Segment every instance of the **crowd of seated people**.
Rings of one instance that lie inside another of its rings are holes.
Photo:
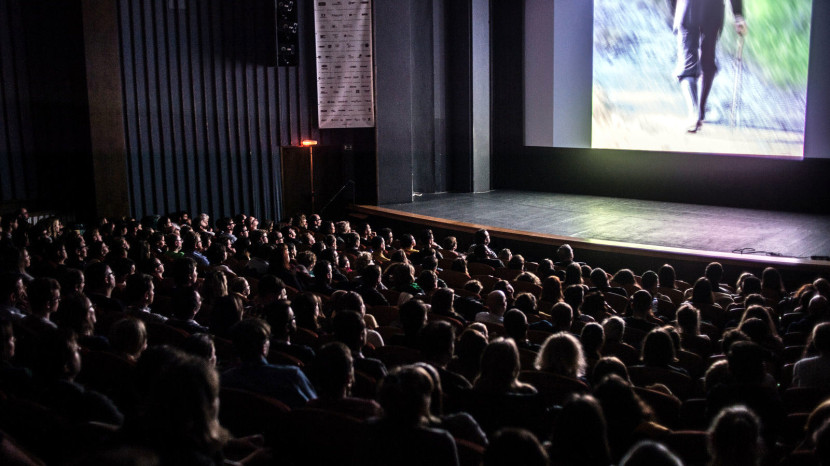
[[[476,231],[472,245],[460,244],[454,235],[437,242],[432,230],[401,231],[301,215],[279,224],[242,214],[211,221],[209,215],[180,213],[141,219],[102,220],[80,232],[52,217],[32,224],[24,208],[0,220],[0,464],[229,464],[340,464],[561,465],[711,464],[715,465],[830,464],[830,284],[824,276],[787,290],[779,272],[771,267],[727,281],[722,266],[714,261],[684,282],[667,263],[655,271],[622,269],[610,274],[597,264],[584,264],[567,243],[534,262],[515,249],[493,250],[487,230]],[[337,439],[315,434],[313,424],[329,427]]]

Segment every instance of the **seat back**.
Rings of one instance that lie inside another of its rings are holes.
[[[147,331],[148,346],[167,345],[182,348],[185,342],[190,335],[187,331],[161,323],[149,322],[145,322]]]
[[[287,405],[277,399],[245,390],[222,387],[220,391],[220,406],[219,417],[221,424],[238,437],[258,434],[273,435],[277,433],[281,423],[285,423],[285,418],[290,409]]]
[[[312,408],[299,408],[288,413],[282,434],[279,441],[285,442],[280,447],[282,451],[287,451],[291,460],[289,464],[320,465],[349,465],[356,464],[360,447],[364,442],[366,424],[353,417],[336,412]]]
[[[685,466],[704,466],[708,464],[710,457],[708,447],[708,434],[704,431],[696,431],[687,430],[683,431],[675,431],[668,434],[664,440],[665,445],[680,458]]]
[[[636,349],[639,350],[645,337],[647,332],[636,328],[626,326],[623,335],[623,341],[627,343]]]
[[[459,466],[481,466],[483,459],[485,450],[484,447],[464,439],[455,438],[459,461]]]
[[[531,384],[538,390],[540,395],[545,401],[548,406],[553,405],[562,405],[570,395],[575,394],[587,393],[590,391],[588,386],[579,380],[542,371],[534,370],[522,370],[518,378],[523,382]]]
[[[375,306],[367,307],[367,313],[373,315],[379,326],[391,326],[400,323],[399,313],[399,309],[396,305],[384,306]]]
[[[373,377],[361,371],[355,370],[354,373],[354,384],[352,385],[351,394],[356,397],[368,399],[374,399],[377,394],[377,387],[378,381]]]
[[[473,262],[468,262],[467,267],[468,267],[468,271],[471,276],[478,275],[487,275],[494,276],[495,268],[489,265],[481,263]]]
[[[830,387],[790,387],[783,391],[782,396],[782,401],[787,413],[809,413],[813,411],[817,405],[830,395]]]
[[[529,282],[521,281],[513,281],[512,284],[515,293],[526,292],[530,293],[537,298],[541,297],[542,287],[540,286]]]
[[[279,365],[285,365],[294,366],[302,368],[304,367],[304,363],[299,359],[289,354],[284,352],[278,351],[272,349],[269,353],[267,357],[267,361],[272,364]]]
[[[708,426],[709,421],[706,415],[706,410],[707,400],[704,398],[690,398],[682,402],[679,413],[680,424],[684,429],[697,430],[705,430]]]
[[[473,390],[463,396],[457,397],[458,406],[459,410],[469,413],[477,420],[481,428],[489,435],[504,427],[518,427],[527,429],[536,434],[538,438],[547,438],[552,424],[552,412],[543,397],[539,395],[491,394],[481,393]]]
[[[608,305],[612,307],[617,314],[621,315],[625,313],[629,303],[629,301],[627,297],[614,293],[608,292],[603,294],[605,301]]]
[[[504,279],[512,282],[515,278],[523,272],[522,270],[505,268],[496,268],[492,274],[494,277]]]
[[[438,273],[438,277],[445,281],[449,287],[454,288],[463,288],[464,284],[472,278],[469,275],[464,273],[447,269],[445,269]]]
[[[481,296],[486,296],[486,294],[493,290],[495,285],[499,279],[491,275],[487,274],[471,274],[471,278],[480,281],[483,287],[482,291]]]
[[[135,379],[135,364],[110,352],[102,351],[84,351],[82,355],[81,371],[78,375],[77,381],[89,388],[100,392],[117,402],[121,401],[128,391],[134,387]]]
[[[506,331],[503,325],[499,323],[493,322],[481,322],[487,327],[490,339],[491,340],[496,337],[502,337],[506,336]]]
[[[296,334],[292,336],[292,343],[308,346],[312,348],[316,348],[320,345],[318,344],[319,336],[317,333],[305,328],[299,327],[298,326]]]
[[[651,407],[657,417],[658,421],[663,425],[670,428],[677,428],[680,424],[680,412],[682,403],[679,399],[661,392],[641,387],[634,386],[634,390],[641,399]]]
[[[423,360],[420,350],[403,346],[393,345],[385,345],[375,349],[374,357],[383,362],[386,367],[390,369],[396,367],[415,363]]]
[[[663,384],[667,386],[675,396],[682,400],[686,399],[691,392],[693,387],[691,378],[687,375],[664,368],[637,366],[629,367],[629,374],[632,381],[635,385],[642,387],[646,387],[653,384]]]

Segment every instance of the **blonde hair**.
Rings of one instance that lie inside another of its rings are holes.
[[[540,350],[534,365],[537,370],[550,372],[567,377],[576,378],[584,376],[586,368],[586,363],[580,342],[576,337],[566,332],[559,332],[548,337]]]

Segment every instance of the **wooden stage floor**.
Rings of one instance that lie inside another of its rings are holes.
[[[403,221],[416,218],[429,225],[470,231],[482,226],[497,230],[494,236],[514,234],[537,238],[550,244],[568,241],[575,247],[610,251],[617,250],[668,258],[675,256],[698,256],[706,260],[723,260],[736,262],[786,264],[822,271],[830,270],[830,262],[823,260],[810,260],[811,256],[830,256],[830,216],[721,207],[579,195],[499,190],[485,193],[467,194],[451,193],[419,196],[411,203],[384,205],[379,207],[357,206],[364,213],[385,216]],[[744,247],[773,254],[737,254]]]

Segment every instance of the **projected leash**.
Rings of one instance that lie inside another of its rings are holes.
[[[737,109],[740,97],[740,89],[742,78],[742,56],[744,41],[744,36],[739,34],[738,38],[737,61],[737,69],[733,89],[732,104],[730,121],[731,119],[731,125],[733,129],[737,127],[739,123],[738,119],[739,115]]]

